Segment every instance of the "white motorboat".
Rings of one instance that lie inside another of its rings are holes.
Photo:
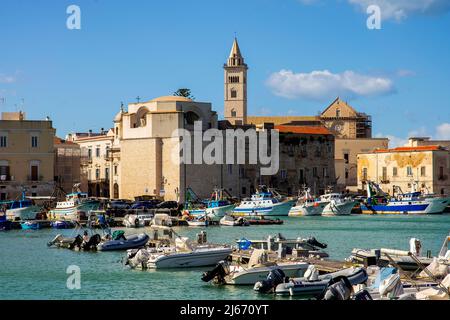
[[[206,282],[212,281],[217,284],[240,285],[254,285],[255,283],[266,279],[268,275],[272,270],[279,269],[283,271],[286,276],[291,277],[302,277],[309,265],[308,263],[304,262],[288,261],[278,262],[269,262],[267,259],[267,253],[263,250],[256,249],[253,252],[249,262],[247,265],[242,265],[230,264],[225,261],[221,261],[213,270],[203,273],[202,280]]]
[[[225,226],[249,226],[250,224],[246,219],[242,217],[238,217],[236,218],[230,215],[225,215],[224,217],[220,219],[219,224]]]
[[[126,214],[122,222],[125,227],[130,228],[136,228],[145,227],[145,222],[144,217],[141,216],[137,214]]]
[[[293,217],[298,216],[320,216],[325,208],[331,201],[320,200],[316,200],[311,194],[309,188],[305,188],[302,195],[299,197],[295,206],[291,208],[288,215]]]
[[[135,255],[134,259],[129,265],[139,267],[145,269],[178,268],[199,267],[215,265],[220,261],[226,259],[232,252],[232,247],[225,245],[211,244],[206,242],[206,233],[202,232],[198,235],[198,243],[193,243],[186,237],[176,237],[174,246],[165,246],[153,248],[141,249]]]
[[[88,198],[88,194],[78,191],[71,193],[66,195],[66,201],[61,201],[57,203],[55,208],[48,212],[49,218],[55,219],[76,220],[80,219],[79,214],[86,213],[92,210],[98,210],[99,206],[99,201],[90,199]]]
[[[267,186],[260,186],[258,191],[254,194],[253,194],[249,200],[243,200],[235,209],[234,207],[233,215],[240,216],[257,216],[261,215],[266,216],[288,216],[289,210],[294,204],[294,200],[289,199],[281,195],[274,190],[266,187]]]
[[[322,215],[330,215],[337,216],[346,215],[350,215],[353,208],[358,202],[345,197],[341,194],[337,193],[328,193],[320,197],[321,201],[325,202],[329,202],[323,210]]]
[[[209,219],[205,216],[198,216],[191,219],[187,220],[188,226],[193,227],[207,227],[209,224]]]

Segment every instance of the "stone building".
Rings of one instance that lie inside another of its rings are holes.
[[[450,194],[450,151],[438,145],[429,145],[427,146],[408,146],[391,149],[380,149],[365,153],[359,154],[357,158],[358,168],[358,186],[361,190],[365,190],[365,181],[369,180],[378,183],[384,191],[391,194],[395,191],[393,186],[399,186],[404,192],[409,191],[412,185],[416,183],[420,189],[433,193],[442,194]]]
[[[0,200],[13,199],[21,195],[22,189],[26,188],[26,194],[32,196],[46,196],[51,195],[54,189],[54,143],[55,130],[52,126],[52,121],[48,120],[26,120],[24,112],[3,112],[0,122]]]
[[[66,193],[70,193],[72,190],[74,185],[79,183],[86,182],[86,180],[82,181],[81,177],[81,153],[80,146],[74,142],[61,139],[62,138],[55,137],[54,141],[55,157],[55,179],[60,188]],[[87,183],[81,186],[81,189],[87,189]]]
[[[99,133],[95,133],[91,131],[87,133],[72,133],[67,135],[66,140],[75,143],[79,145],[81,154],[80,160],[81,190],[88,192],[89,196],[100,197],[110,197],[110,184],[113,167],[110,156],[110,148],[112,147],[114,136],[113,130],[106,131],[102,129]]]
[[[335,138],[335,166],[337,182],[337,190],[340,191],[347,189],[351,191],[357,191],[357,154],[371,152],[376,149],[387,149],[389,144],[389,138],[355,138],[351,139],[339,138]]]

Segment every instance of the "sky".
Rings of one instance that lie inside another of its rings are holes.
[[[0,111],[25,110],[28,119],[51,118],[59,136],[63,137],[70,132],[80,132],[112,127],[114,115],[120,110],[120,105],[135,102],[138,95],[143,102],[162,95],[170,95],[179,88],[190,88],[197,101],[210,102],[221,118],[223,114],[223,68],[236,35],[249,70],[248,79],[248,115],[316,115],[339,96],[359,111],[372,115],[374,137],[390,137],[393,146],[403,144],[408,136],[430,136],[436,139],[450,139],[450,0],[247,0],[243,1],[179,0],[152,1],[146,0],[1,0],[0,8]],[[67,29],[67,21],[72,14],[66,10],[71,5],[77,5],[81,11],[80,29]],[[368,29],[367,22],[373,12],[367,13],[367,8],[374,4],[378,6],[381,17],[380,29]]]

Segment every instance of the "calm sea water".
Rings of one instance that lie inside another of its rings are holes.
[[[63,249],[49,248],[45,244],[58,233],[70,235],[74,230],[57,230],[48,229],[35,231],[14,230],[0,233],[0,299],[185,299],[266,299],[272,296],[259,296],[249,287],[223,286],[219,287],[200,281],[201,273],[210,268],[161,271],[134,271],[123,265],[125,252],[75,252]],[[439,250],[444,238],[450,231],[450,215],[409,216],[376,216],[356,215],[344,217],[314,217],[286,218],[283,226],[223,227],[215,226],[206,228],[209,242],[230,243],[243,237],[250,239],[260,239],[279,232],[288,238],[315,236],[318,240],[328,244],[327,251],[334,260],[347,258],[353,248],[374,248],[387,247],[407,250],[409,239],[415,237],[421,239],[424,251],[431,250],[435,255]],[[81,290],[69,290],[66,286],[67,277],[66,270],[69,265],[78,265],[81,270]],[[186,227],[176,227],[176,231],[180,234],[193,238],[201,229]],[[126,229],[127,233],[142,233],[145,229]]]

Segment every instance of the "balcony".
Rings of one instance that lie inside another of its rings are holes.
[[[6,182],[13,181],[13,177],[9,175],[0,175],[0,182]]]
[[[43,177],[42,175],[36,176],[28,175],[27,177],[27,181],[30,182],[38,182],[43,181]]]

